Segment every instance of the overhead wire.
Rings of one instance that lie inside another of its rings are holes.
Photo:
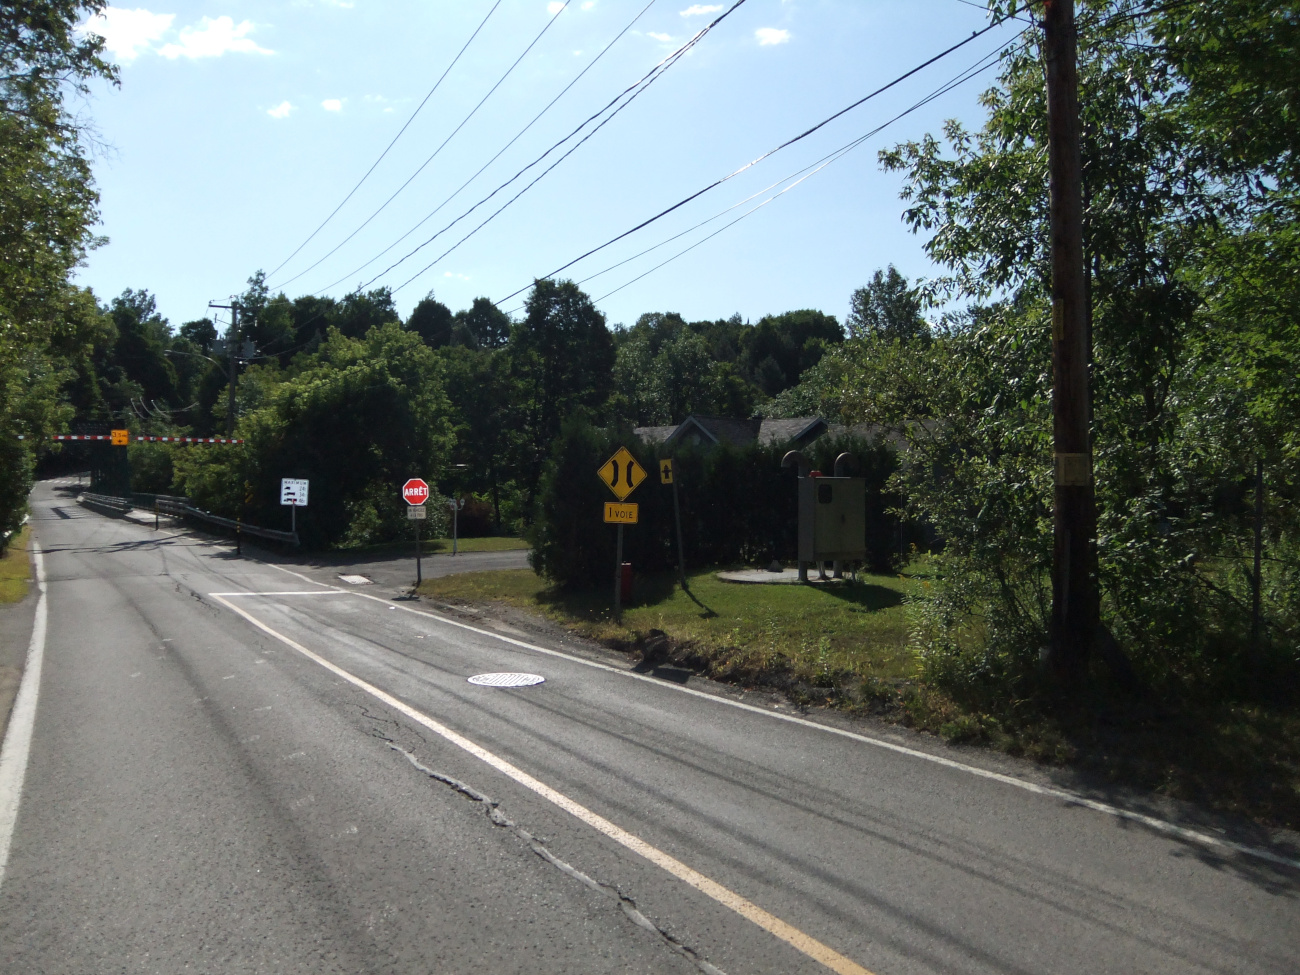
[[[432,87],[393,138],[345,197],[289,256],[270,272],[268,277],[272,277],[294,258],[333,218],[361,187],[405,132],[428,102],[500,5],[501,0],[496,0],[486,15]]]
[[[514,196],[458,242],[406,281],[391,290],[395,293],[429,270],[494,219],[552,171],[624,109],[670,68],[718,24],[743,4],[747,0],[735,0],[732,6],[699,31],[688,41],[656,65],[639,80],[626,88],[560,140],[498,187],[432,236],[359,287],[363,288],[389,273],[490,200],[503,189],[510,185],[579,133],[594,120],[609,112],[591,131]]]
[[[888,90],[932,64],[961,48],[1002,24],[1005,20],[999,19],[974,32],[968,37],[942,51],[802,132],[778,145],[745,164],[627,230],[571,260],[540,278],[550,278],[592,255],[654,223],[788,147],[810,136],[835,120]],[[508,301],[533,286],[529,284],[502,298],[497,303]]]
[[[509,149],[600,61],[604,56],[641,18],[657,0],[650,0],[632,19],[569,83],[508,142],[434,209],[382,251],[316,293],[322,294],[357,275],[401,243],[450,203]]]
[[[903,112],[847,144],[772,183],[713,215],[633,255],[579,280],[578,284],[583,285],[689,234],[729,213],[789,180],[802,177],[765,201],[706,237],[658,265],[598,299],[602,300],[688,252],[800,184],[890,125],[993,66],[985,63],[996,57],[1022,37],[1026,31],[1022,31],[1014,37],[982,57],[972,65]],[[513,315],[522,309],[521,305],[506,314]]]
[[[796,181],[684,249],[596,299],[602,301],[683,256],[785,194],[854,150],[891,125],[994,66],[991,60],[1020,39],[1029,27],[1014,37],[902,112],[824,157],[706,220],[628,259],[587,277],[581,283],[592,280],[701,227],[779,184],[802,174]]]
[[[524,50],[458,125],[401,185],[357,227],[333,248],[315,262],[294,276],[283,281],[275,287],[280,289],[314,269],[353,239],[396,199],[441,152],[474,116],[505,81],[556,21],[573,0],[563,0],[563,5],[552,16]]]

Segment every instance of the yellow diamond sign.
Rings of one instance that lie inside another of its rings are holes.
[[[646,470],[639,464],[626,448],[621,447],[598,471],[598,475],[621,502],[647,477]]]

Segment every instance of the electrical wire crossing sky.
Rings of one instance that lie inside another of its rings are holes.
[[[948,117],[976,129],[985,115],[976,98],[997,65],[947,84],[1026,29],[1024,22],[997,23],[973,0],[818,0],[730,0],[712,5],[658,0],[479,0],[437,5],[404,0],[378,5],[231,2],[203,15],[111,7],[86,27],[104,35],[109,56],[121,66],[121,87],[96,90],[86,108],[112,152],[94,159],[106,243],[91,253],[78,279],[105,302],[128,288],[150,290],[173,325],[205,316],[208,301],[243,291],[250,276],[264,270],[274,291],[341,297],[357,289],[390,288],[402,315],[429,293],[456,310],[483,296],[502,301],[549,274],[584,280],[613,325],[652,311],[678,311],[689,319],[760,316],[804,307],[844,316],[851,292],[887,263],[913,278],[935,275],[920,239],[902,226],[901,176],[880,170],[875,151],[940,130]],[[987,32],[936,64],[908,73],[979,31]]]

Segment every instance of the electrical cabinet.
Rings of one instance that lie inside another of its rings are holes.
[[[864,479],[847,477],[800,477],[798,481],[798,560],[804,562],[863,560],[866,555],[865,535],[866,521]]]

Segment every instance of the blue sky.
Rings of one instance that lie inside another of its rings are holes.
[[[648,4],[645,0],[499,0],[489,0],[228,2],[112,8],[90,28],[105,35],[122,72],[120,89],[102,87],[84,107],[103,144],[94,161],[107,245],[93,252],[78,278],[104,301],[128,287],[149,289],[174,325],[206,314],[206,303],[240,291],[252,272],[277,268],[329,214],[378,157],[481,23],[482,29],[392,149],[348,203],[270,282],[292,296],[320,292],[341,297],[440,230],[679,47],[726,8],[722,4],[656,0],[580,81],[476,180],[380,260],[367,264],[441,204],[530,121]],[[389,284],[403,314],[430,291],[455,310],[482,294],[497,301],[746,163],[987,24],[985,12],[961,0],[747,0],[619,114],[526,194],[433,268],[420,272],[492,211],[484,207],[369,286]],[[879,170],[878,149],[934,131],[951,116],[977,126],[983,116],[976,99],[991,71],[929,104],[666,266],[629,282],[794,182],[789,177],[896,115],[1011,38],[1023,25],[1011,23],[997,29],[654,224],[563,272],[580,281],[626,259],[627,263],[582,284],[613,323],[631,324],[642,312],[675,310],[690,319],[765,315],[810,306],[843,317],[852,290],[889,262],[911,277],[934,274],[918,239],[901,224],[900,177]],[[549,22],[549,28],[480,109],[392,202],[329,257],[441,145]],[[635,255],[748,198],[729,214],[639,257]],[[498,195],[492,209],[525,184]]]

